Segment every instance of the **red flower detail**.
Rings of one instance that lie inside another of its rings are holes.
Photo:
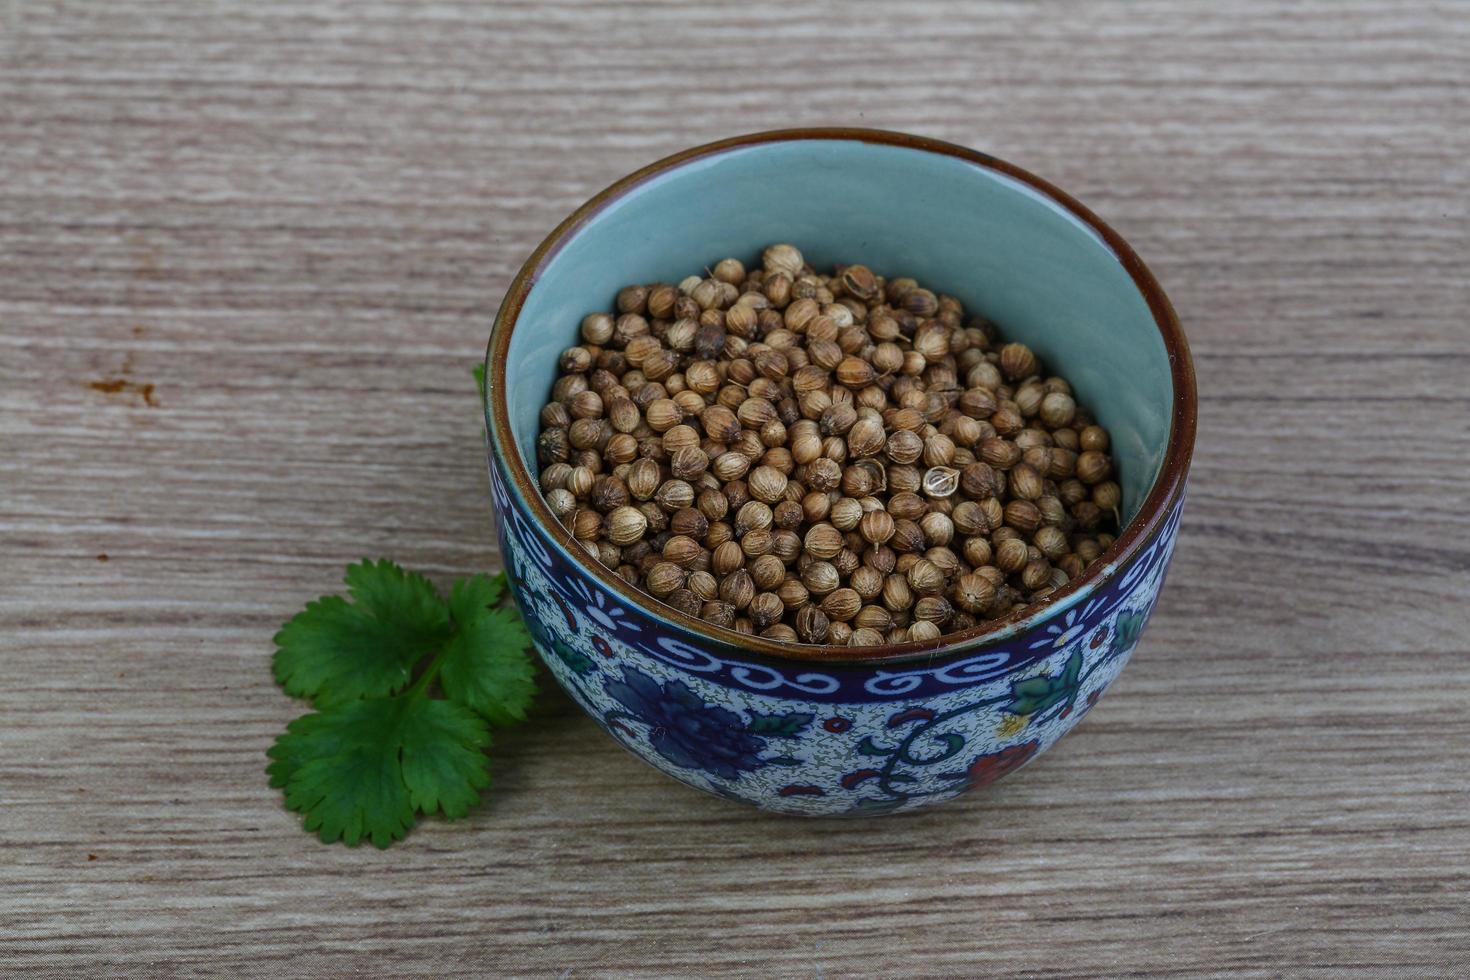
[[[881,775],[880,771],[875,769],[862,769],[847,774],[842,777],[840,781],[842,787],[849,790],[854,788],[869,779],[876,778]]]
[[[1069,705],[1060,712],[1059,717],[1061,719],[1067,718],[1073,711],[1073,706]]]
[[[611,659],[615,657],[615,653],[606,639],[599,635],[593,635],[592,641],[594,647],[603,657]]]
[[[787,797],[800,795],[811,796],[825,796],[825,791],[816,786],[800,784],[791,784],[779,789],[778,794],[783,797]]]
[[[997,752],[979,756],[968,768],[969,784],[970,788],[979,788],[990,784],[1018,768],[1032,757],[1040,747],[1039,740],[1033,740],[1029,742],[1008,747]]]
[[[1098,688],[1089,693],[1086,697],[1083,705],[1078,710],[1079,717],[1084,716],[1095,706],[1102,692],[1103,688]],[[1065,712],[1060,717],[1066,717]]]
[[[919,720],[930,721],[936,716],[932,710],[925,708],[912,708],[895,714],[888,719],[887,726],[893,728],[911,721]]]
[[[1095,649],[1100,646],[1106,640],[1107,634],[1107,626],[1102,626],[1092,636],[1089,645],[1090,649]]]
[[[571,609],[567,604],[556,592],[548,590],[551,597],[563,615],[567,622],[570,629],[574,631],[578,629],[577,621],[574,616]]]
[[[840,734],[846,732],[851,728],[852,723],[850,719],[840,716],[836,716],[827,719],[822,723],[825,730],[835,734]]]

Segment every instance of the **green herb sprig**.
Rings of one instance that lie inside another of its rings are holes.
[[[491,729],[523,721],[535,694],[529,635],[515,610],[504,604],[506,576],[475,575],[455,582],[446,601],[424,577],[383,559],[348,566],[345,580],[351,600],[335,594],[311,602],[275,635],[274,675],[288,694],[310,700],[316,710],[294,720],[268,751],[270,784],[284,790],[286,807],[304,815],[304,826],[328,843],[340,840],[353,847],[365,838],[381,849],[404,837],[420,813],[462,818],[490,783],[487,756]]]

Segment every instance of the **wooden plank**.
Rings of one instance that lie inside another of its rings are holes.
[[[1441,976],[1461,974],[1470,945],[1470,715],[1470,517],[1469,333],[1470,24],[1459,4],[1391,2],[716,4],[113,1],[0,5],[0,719],[0,974],[75,975],[606,975]],[[1114,223],[1155,267],[1188,324],[1203,395],[1192,498],[1171,580],[1145,643],[1103,707],[1021,779],[934,811],[880,822],[799,821],[763,815],[680,789],[619,751],[557,693],[543,695],[533,724],[501,738],[488,804],[463,823],[428,822],[388,853],[317,845],[265,784],[262,752],[299,706],[278,693],[267,672],[272,630],[307,598],[334,588],[346,561],[381,553],[445,579],[496,565],[470,371],[513,270],[559,217],[618,175],[681,147],[745,130],[841,122],[910,130],[985,148],[1058,181]]]

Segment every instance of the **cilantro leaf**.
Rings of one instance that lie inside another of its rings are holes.
[[[289,694],[312,699],[318,707],[389,694],[407,685],[414,664],[421,655],[443,643],[452,632],[448,608],[427,579],[387,561],[365,561],[347,568],[346,581],[354,604],[338,596],[325,596],[311,603],[283,626],[273,639],[278,648],[273,661],[275,677]]]
[[[324,843],[340,840],[352,846],[367,838],[380,849],[403,837],[415,821],[415,810],[430,813],[442,810],[449,817],[464,816],[490,781],[484,749],[491,742],[486,722],[455,702],[407,696],[347,702],[294,720],[269,751],[271,785],[285,790],[286,807],[304,814],[306,829],[317,831]]]
[[[311,698],[317,711],[294,720],[268,751],[270,785],[283,790],[287,808],[304,814],[304,826],[325,841],[355,845],[365,838],[382,849],[404,836],[421,813],[459,818],[475,805],[490,780],[484,749],[490,744],[490,728],[523,720],[535,692],[529,634],[513,608],[505,606],[507,576],[474,575],[456,583],[446,602],[427,579],[387,561],[363,561],[346,569],[349,598],[328,595],[310,603],[276,634],[275,676],[290,694]]]
[[[496,608],[463,625],[445,647],[439,680],[446,697],[477,712],[497,727],[505,727],[524,720],[536,690],[532,665],[525,652],[532,640],[513,610]]]
[[[523,720],[535,693],[533,666],[525,653],[532,641],[521,620],[512,609],[496,608],[505,587],[505,573],[493,578],[479,574],[456,583],[451,593],[449,604],[458,629],[443,651],[439,680],[445,696],[478,712],[494,726],[504,727]]]
[[[452,587],[448,605],[451,615],[456,622],[461,625],[471,621],[488,610],[498,606],[502,599],[508,580],[505,572],[492,576],[477,574],[460,580]]]
[[[356,601],[384,621],[436,634],[447,628],[447,610],[444,602],[431,582],[421,574],[407,571],[389,560],[365,561],[347,567],[345,579],[349,592]]]
[[[411,805],[427,814],[441,812],[450,819],[462,818],[480,799],[479,791],[489,786],[488,758],[482,751],[492,743],[487,721],[461,705],[445,700],[423,699],[409,702],[411,709],[405,713],[402,735],[403,741],[402,763],[404,780],[408,788]]]

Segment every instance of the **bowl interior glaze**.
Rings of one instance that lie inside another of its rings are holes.
[[[1122,489],[1125,522],[1132,519],[1159,474],[1169,438],[1173,391],[1169,357],[1150,309],[1118,256],[1093,229],[1051,199],[1014,177],[976,163],[911,147],[835,139],[811,139],[740,147],[695,159],[653,176],[608,202],[545,259],[518,317],[504,378],[515,447],[534,475],[539,412],[556,377],[558,354],[577,340],[579,322],[587,312],[612,309],[615,292],[631,282],[679,281],[728,255],[754,262],[765,245],[778,241],[794,243],[817,269],[860,260],[887,277],[909,275],[997,322],[1004,338],[1030,344],[1049,370],[1069,378],[1079,398],[1109,430]]]

